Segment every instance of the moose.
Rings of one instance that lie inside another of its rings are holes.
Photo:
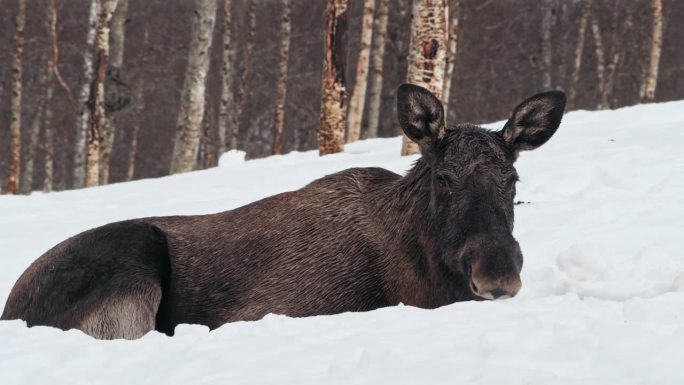
[[[108,224],[73,236],[46,252],[21,275],[9,295],[1,320],[24,319],[28,326],[47,325],[65,330],[76,328],[98,339],[137,339],[153,329],[172,336],[176,325],[183,323],[203,324],[213,329],[231,321],[259,319],[270,312],[297,317],[372,310],[401,303],[422,308],[434,308],[460,301],[501,299],[515,296],[521,287],[522,252],[513,235],[515,186],[518,179],[514,164],[519,152],[534,149],[548,141],[560,124],[565,106],[565,95],[557,90],[534,95],[517,106],[501,131],[491,131],[472,124],[446,126],[443,105],[430,91],[415,85],[403,84],[397,90],[398,121],[405,134],[418,145],[422,155],[404,177],[380,168],[351,168],[316,180],[298,190],[275,195],[233,210],[208,215],[141,218]]]

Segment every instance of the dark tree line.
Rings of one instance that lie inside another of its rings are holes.
[[[412,76],[415,50],[429,58],[445,58],[429,65],[438,69],[439,92],[447,101],[448,120],[478,123],[502,119],[516,100],[547,88],[561,88],[569,94],[569,109],[606,109],[644,102],[684,99],[684,2],[673,0],[554,0],[506,1],[446,0],[429,2],[445,9],[442,17],[417,31],[423,1],[379,0],[372,1],[316,0],[195,0],[4,0],[0,12],[0,146],[0,179],[3,191],[68,188],[130,180],[213,166],[224,149],[239,148],[251,158],[317,148],[323,120],[326,68],[336,70],[333,76],[344,80],[345,95],[338,101],[337,132],[345,139],[400,135],[394,119],[395,88]],[[201,25],[209,34],[205,53],[192,38]],[[427,43],[411,42],[411,34],[434,36],[430,26],[439,26],[440,39],[430,38]],[[188,67],[205,68],[205,78],[188,79]],[[210,6],[211,22],[198,20],[199,5]],[[104,20],[108,35],[106,52],[97,37]],[[189,137],[180,131],[188,121],[199,129]],[[332,24],[334,39],[329,41],[331,7],[340,11]],[[203,108],[184,111],[183,100],[191,99]],[[190,153],[190,162],[172,161],[174,153]],[[203,89],[191,94],[185,84],[203,84]],[[207,62],[193,64],[193,60],[206,53]],[[337,50],[326,60],[328,42]],[[189,148],[180,145],[181,138],[190,138]]]

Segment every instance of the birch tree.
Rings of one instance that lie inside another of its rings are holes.
[[[581,13],[577,36],[577,42],[574,53],[574,57],[572,70],[569,89],[568,90],[568,105],[571,109],[576,107],[575,103],[577,86],[579,81],[579,75],[581,67],[585,38],[587,22],[590,14],[592,0],[583,0],[581,6]]]
[[[140,54],[139,63],[140,72],[138,75],[134,88],[134,100],[135,104],[134,113],[134,120],[132,126],[132,130],[130,134],[130,140],[128,146],[128,163],[126,175],[126,181],[132,180],[135,172],[135,159],[137,151],[138,136],[140,129],[142,114],[144,110],[144,94],[145,78],[143,71],[147,66],[148,62],[149,38],[149,25],[147,21],[144,28],[142,53]]]
[[[541,49],[540,72],[542,77],[541,82],[541,89],[546,90],[551,89],[552,81],[551,67],[552,63],[552,50],[551,31],[554,20],[553,0],[543,0],[542,5],[541,39]]]
[[[111,20],[110,45],[110,59],[108,65],[108,71],[111,76],[118,79],[123,63],[123,59],[125,39],[125,26],[128,7],[128,0],[118,0],[116,7]],[[110,114],[106,114],[106,122],[100,145],[99,162],[99,184],[102,185],[109,183],[109,176],[110,156],[115,136],[116,128],[114,116]]]
[[[17,0],[17,11],[15,19],[15,27],[14,50],[12,65],[12,90],[10,120],[10,143],[7,179],[5,192],[9,194],[15,194],[18,192],[20,171],[21,135],[21,118],[22,106],[21,102],[22,94],[22,63],[24,43],[24,36],[26,5],[26,0]]]
[[[235,44],[232,40],[232,0],[223,0],[223,7],[222,53],[221,76],[221,98],[219,107],[218,126],[218,133],[219,139],[218,152],[219,156],[226,151],[227,144],[227,133],[233,131],[229,125],[231,121],[228,116],[229,112],[233,110],[234,105],[233,84],[232,80],[234,71]]]
[[[245,93],[246,85],[249,73],[249,67],[251,59],[253,53],[256,30],[256,6],[254,1],[250,0],[248,11],[248,25],[247,36],[245,44],[245,49],[243,57],[235,104],[235,108],[232,121],[231,134],[231,149],[237,149],[239,132],[244,104],[246,97]]]
[[[89,8],[88,25],[88,29],[86,37],[86,48],[83,50],[82,81],[77,103],[78,105],[76,120],[76,132],[73,153],[73,187],[79,188],[84,186],[85,176],[86,140],[90,119],[90,109],[87,107],[93,75],[93,58],[94,44],[97,27],[97,19],[99,7],[99,0],[91,0]]]
[[[597,62],[596,68],[599,99],[597,105],[597,109],[603,109],[604,107],[601,103],[600,97],[603,93],[603,88],[605,85],[605,53],[601,31],[596,17],[592,16],[590,21],[592,34],[594,39],[595,45],[596,62]]]
[[[58,58],[57,39],[57,33],[56,29],[57,21],[57,10],[54,0],[50,0],[48,11],[48,27],[51,43],[51,52],[48,56],[46,72],[47,71],[44,107],[43,132],[44,156],[44,165],[43,192],[51,192],[53,188],[54,160],[54,149],[52,119],[53,121],[52,99],[54,90],[53,85],[53,75],[59,74],[56,67]]]
[[[367,138],[372,138],[377,137],[378,133],[379,121],[382,96],[383,74],[383,67],[386,41],[387,37],[388,13],[388,0],[379,0],[377,12],[377,16],[374,22],[374,29],[373,46],[371,52],[372,77],[369,91],[368,126],[365,134]]]
[[[652,16],[652,34],[648,68],[642,83],[640,90],[640,100],[645,103],[652,102],[655,96],[662,45],[663,27],[663,7],[662,0],[651,0]]]
[[[447,5],[446,0],[413,0],[411,34],[408,59],[407,82],[421,86],[431,91],[438,99],[442,100],[447,49]],[[402,156],[419,153],[418,146],[404,135],[401,152]]]
[[[98,9],[95,44],[95,56],[94,75],[91,84],[88,101],[89,115],[89,124],[87,135],[86,172],[84,183],[85,187],[97,186],[99,183],[99,156],[102,137],[106,120],[104,104],[104,83],[109,57],[109,35],[110,31],[109,24],[112,14],[116,6],[117,0],[101,0]]]
[[[289,53],[290,46],[291,24],[290,18],[291,10],[290,0],[282,0],[281,32],[280,33],[281,38],[279,54],[278,75],[276,93],[276,102],[273,133],[274,138],[272,154],[280,154],[282,151],[282,140],[285,112],[285,105],[287,86],[287,80]]]
[[[447,112],[450,98],[450,93],[457,52],[458,42],[458,26],[459,16],[460,0],[450,0],[448,11],[449,16],[448,35],[448,47],[446,69],[442,94],[442,97],[444,102],[445,116]]]
[[[328,0],[326,11],[325,45],[323,69],[321,115],[319,128],[317,134],[317,142],[320,156],[343,151],[345,128],[346,123],[347,97],[345,73],[347,12],[347,0]]]
[[[356,70],[355,82],[349,103],[349,108],[347,122],[347,144],[359,140],[365,103],[367,86],[367,82],[370,59],[370,50],[372,41],[373,25],[373,21],[375,9],[375,0],[364,0],[363,16],[361,34],[361,42]]]
[[[176,136],[170,170],[171,174],[192,171],[196,161],[201,131],[201,126],[205,105],[206,79],[209,66],[210,50],[217,7],[216,0],[196,0],[192,24],[191,38],[187,66],[183,88],[181,94],[180,110],[178,114]]]

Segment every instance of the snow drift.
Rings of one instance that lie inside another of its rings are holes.
[[[402,306],[367,312],[296,319],[272,314],[259,321],[230,323],[210,333],[204,326],[180,325],[173,338],[154,332],[137,341],[97,341],[78,331],[65,332],[47,327],[26,328],[22,321],[0,322],[0,384],[65,383],[217,383],[329,383],[622,384],[679,384],[684,382],[681,358],[684,347],[684,226],[684,101],[598,112],[577,111],[567,114],[557,134],[539,150],[523,153],[516,165],[521,180],[518,186],[515,235],[524,252],[523,287],[516,299],[492,302],[462,302],[431,311]],[[400,138],[366,140],[347,146],[345,153],[318,158],[316,151],[245,161],[242,153],[226,153],[217,168],[175,176],[58,193],[0,197],[0,301],[3,305],[15,280],[31,262],[57,242],[84,230],[113,221],[145,216],[210,213],[234,208],[276,193],[296,189],[321,176],[350,167],[379,166],[403,174],[416,158],[399,158]],[[487,126],[500,129],[502,122]]]

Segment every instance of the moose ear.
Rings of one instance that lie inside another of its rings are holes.
[[[502,130],[503,138],[508,145],[512,146],[516,153],[522,151],[535,149],[545,143],[555,133],[561,122],[566,102],[566,98],[564,93],[559,91],[550,91],[535,95],[527,99],[516,107],[511,117]]]
[[[428,90],[422,87],[410,84],[403,84],[398,88],[397,95],[397,106],[398,120],[401,127],[405,134],[413,141],[419,144],[422,152],[425,145],[429,144],[432,139],[442,138],[444,134],[445,128],[444,110],[442,104],[435,95]]]

